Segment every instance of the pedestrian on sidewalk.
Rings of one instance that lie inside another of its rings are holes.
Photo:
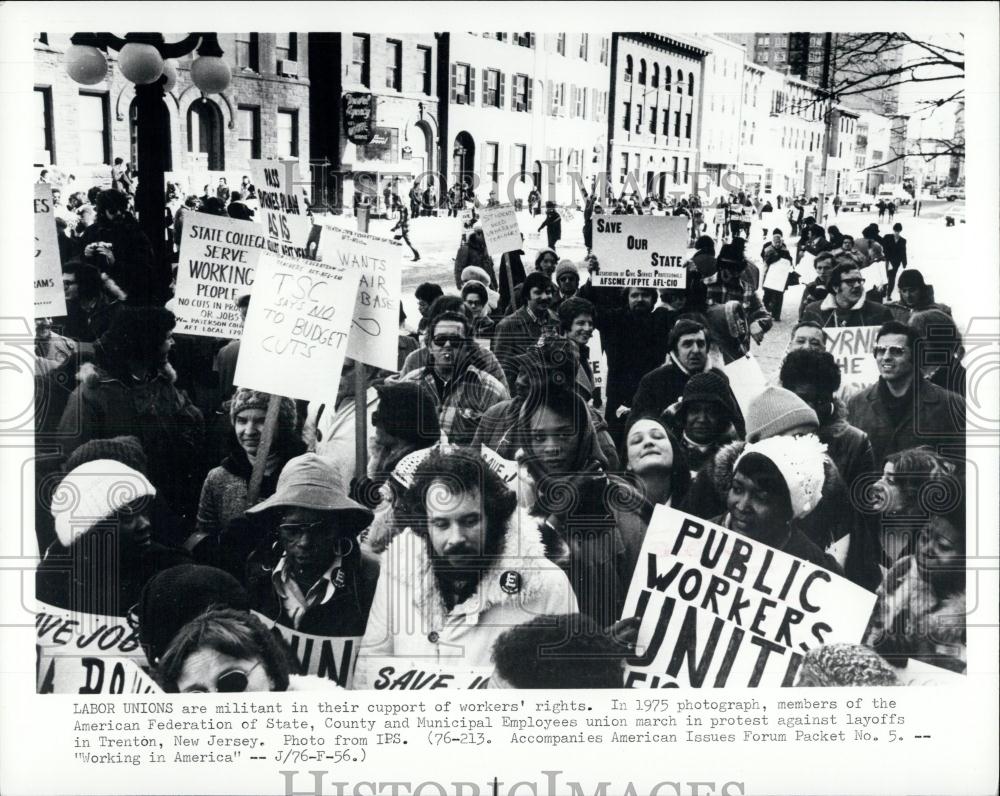
[[[393,237],[397,240],[402,239],[413,253],[413,263],[420,260],[419,252],[414,248],[408,237],[409,229],[409,213],[397,196],[395,199],[395,209],[399,216],[396,225],[389,231],[392,232],[399,230],[398,234]]]

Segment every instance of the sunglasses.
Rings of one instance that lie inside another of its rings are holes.
[[[849,286],[864,285],[865,283],[865,278],[849,278],[847,279],[842,279],[840,283]]]
[[[899,346],[891,345],[889,346],[875,346],[873,349],[873,353],[875,357],[881,357],[887,355],[894,358],[900,358],[904,356],[907,350],[906,348]]]
[[[300,536],[307,533],[319,530],[326,526],[329,522],[325,520],[321,520],[313,523],[287,523],[279,524],[278,528],[280,532],[290,536]]]
[[[216,679],[215,686],[216,693],[241,693],[246,691],[249,684],[249,675],[260,666],[264,663],[261,660],[246,672],[239,670],[231,670],[223,673]],[[185,693],[207,693],[206,689],[200,688],[192,688]]]
[[[451,334],[441,334],[433,336],[432,340],[433,344],[438,347],[443,347],[450,343],[454,347],[460,346],[465,340],[465,338],[459,335]]]

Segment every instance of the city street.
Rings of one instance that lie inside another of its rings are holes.
[[[965,251],[966,225],[956,220],[965,214],[965,201],[949,202],[937,199],[924,201],[920,217],[914,219],[912,205],[901,208],[893,220],[903,225],[903,235],[908,241],[909,266],[920,270],[929,284],[935,285],[937,299],[951,306],[961,329],[967,326],[970,314],[966,309],[969,293],[957,283],[950,271],[955,264],[956,256]],[[461,240],[461,224],[458,218],[418,218],[410,221],[410,239],[419,252],[422,260],[413,264],[409,251],[404,248],[402,290],[408,326],[415,328],[418,316],[413,290],[423,281],[437,282],[448,292],[454,292],[453,262]],[[786,295],[782,320],[774,325],[761,345],[752,344],[754,356],[758,358],[765,376],[774,381],[794,322],[803,287],[797,286],[789,289]],[[582,263],[585,253],[582,234],[582,214],[575,211],[573,221],[563,223],[563,239],[558,247],[560,255],[580,264],[581,280],[587,279]],[[834,223],[844,233],[860,238],[861,230],[870,223],[878,222],[877,213],[842,212],[829,220],[827,226]],[[545,243],[534,233],[543,218],[523,212],[518,214],[520,227],[526,238],[525,268],[531,269],[535,251]],[[374,218],[368,228],[373,234],[391,236],[389,232],[395,221]],[[749,252],[752,259],[758,259],[762,242],[762,232],[758,226],[751,230]],[[892,225],[885,220],[879,224],[882,235],[891,232]],[[948,213],[956,217],[955,227],[946,227],[945,217]],[[787,236],[788,226],[785,222],[783,228]]]

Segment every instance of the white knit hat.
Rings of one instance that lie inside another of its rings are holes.
[[[771,437],[746,446],[737,461],[736,467],[746,454],[755,453],[762,455],[773,463],[784,479],[789,492],[794,520],[800,518],[813,510],[821,498],[825,477],[825,461],[826,447],[815,435],[809,434],[796,437],[784,436]]]
[[[66,475],[55,490],[51,505],[57,537],[64,547],[69,547],[75,538],[87,532],[97,524],[140,498],[153,498],[156,494],[156,489],[143,474],[118,461],[107,459],[99,459],[84,463]]]

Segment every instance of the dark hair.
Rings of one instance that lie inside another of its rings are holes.
[[[855,263],[842,263],[835,266],[828,278],[828,284],[831,290],[837,289],[841,284],[845,274],[852,271],[860,271],[860,267]]]
[[[450,310],[433,315],[427,326],[427,338],[428,342],[432,339],[435,333],[436,326],[442,321],[453,321],[460,322],[463,327],[463,335],[468,338],[472,333],[472,322],[467,313],[461,313]]]
[[[694,249],[695,247],[696,252],[706,251],[710,251],[714,253],[715,247],[715,242],[713,238],[707,235],[702,235],[696,239]]]
[[[158,350],[176,325],[176,319],[172,312],[162,307],[142,306],[125,306],[115,315],[109,330],[101,337],[100,342],[103,347],[119,357],[146,362],[152,361],[157,355]]]
[[[865,227],[862,231],[863,238],[870,240],[877,240],[879,229],[877,224],[872,223]]]
[[[488,301],[488,292],[486,286],[479,282],[473,280],[466,283],[461,290],[462,298],[465,299],[468,294],[473,293],[479,296],[485,305]]]
[[[898,451],[886,457],[885,464],[892,464],[894,480],[903,494],[905,502],[904,509],[920,509],[921,514],[951,510],[965,499],[961,481],[956,477],[954,464],[940,456],[929,446],[919,446]]]
[[[78,259],[73,259],[66,262],[62,268],[64,274],[76,276],[78,292],[81,297],[88,300],[99,297],[103,287],[103,280],[100,270],[94,265],[82,262]]]
[[[894,232],[901,232],[903,228],[901,223],[898,222],[894,224],[892,228]]]
[[[436,299],[443,295],[443,290],[439,284],[427,282],[423,282],[417,287],[414,294],[417,299],[426,302],[430,304]]]
[[[900,273],[897,282],[898,288],[921,287],[927,287],[922,274],[919,270],[912,268],[907,268]]]
[[[123,164],[123,158],[119,157],[114,158],[114,165],[119,165]]]
[[[472,315],[461,296],[450,295],[442,295],[433,300],[428,311],[428,317],[432,322],[438,315],[448,312],[458,313],[464,316],[471,324],[472,320]]]
[[[242,197],[239,191],[232,191],[229,198],[231,203],[240,201]]]
[[[560,327],[563,332],[568,332],[571,327],[574,320],[583,315],[589,315],[593,319],[595,315],[595,308],[592,302],[586,299],[577,296],[573,296],[559,303],[557,310],[560,323]]]
[[[582,688],[623,688],[623,658],[626,652],[587,614],[577,614],[541,615],[505,631],[495,641],[492,654],[495,671],[510,685],[518,689],[565,688],[568,684]]]
[[[793,517],[793,511],[789,489],[784,477],[776,464],[763,454],[755,452],[748,452],[739,459],[734,470],[734,474],[738,472],[753,481],[757,488],[768,493],[778,501],[782,515],[786,522],[790,521]]]
[[[511,517],[517,506],[517,496],[483,460],[476,449],[468,447],[460,448],[434,448],[415,470],[412,485],[404,496],[402,508],[415,534],[427,537],[427,500],[433,486],[436,482],[443,482],[453,491],[464,494],[477,491],[482,499],[489,533],[501,533],[507,520]]]
[[[689,463],[685,451],[663,417],[644,413],[633,416],[629,416],[622,440],[621,462],[628,465],[628,438],[632,428],[635,424],[643,420],[655,422],[663,428],[671,445],[673,460],[670,483],[672,499],[678,502],[689,493],[692,481]]]
[[[128,206],[128,198],[125,193],[112,189],[107,190],[102,190],[97,196],[96,208],[99,214],[103,215],[106,210],[116,214],[126,211]]]
[[[703,332],[708,340],[708,332],[705,326],[699,322],[691,319],[681,318],[676,321],[668,334],[667,343],[667,350],[674,353],[681,337],[699,332]]]
[[[841,383],[841,371],[833,355],[827,351],[820,351],[809,349],[797,349],[789,352],[782,363],[780,370],[779,379],[782,387],[791,390],[792,385],[814,384],[825,394],[833,395],[839,388]]]
[[[916,351],[921,352],[925,350],[937,352],[945,350],[955,354],[962,348],[963,342],[962,336],[953,318],[947,313],[938,309],[929,309],[915,312],[910,315],[907,324],[917,337]],[[923,362],[924,358],[918,354],[916,361]],[[935,356],[938,361],[933,364],[944,364]],[[929,357],[926,364],[932,364]]]
[[[911,352],[915,352],[919,338],[917,332],[912,328],[898,321],[892,320],[883,323],[876,333],[876,342],[884,336],[892,334],[905,336],[907,340]]]
[[[193,653],[206,648],[237,659],[260,658],[274,686],[273,691],[284,691],[288,689],[290,671],[288,657],[275,635],[252,613],[228,608],[210,608],[183,627],[174,638],[161,660],[156,673],[157,679],[166,693],[178,693],[177,681],[187,660]]]
[[[535,288],[544,289],[547,287],[554,291],[554,285],[551,279],[544,273],[540,271],[532,271],[526,275],[523,283],[522,292],[522,296],[525,301],[530,297],[530,291]]]

